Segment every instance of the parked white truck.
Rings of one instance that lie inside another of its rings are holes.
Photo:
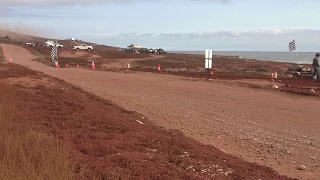
[[[89,51],[93,49],[93,47],[91,46],[89,46],[85,44],[81,44],[80,46],[73,46],[73,49],[78,50],[88,50]]]
[[[49,40],[45,42],[45,44],[47,47],[58,46],[56,47],[61,47],[61,48],[64,46],[52,40]]]

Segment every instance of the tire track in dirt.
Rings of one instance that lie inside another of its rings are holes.
[[[159,125],[168,128],[178,129],[187,135],[203,143],[211,144],[229,153],[242,157],[246,160],[269,166],[273,168],[281,174],[302,179],[316,179],[320,177],[319,160],[320,128],[319,111],[320,101],[309,97],[294,96],[260,89],[254,89],[232,85],[227,85],[221,82],[189,81],[185,78],[145,73],[127,74],[67,68],[56,69],[31,60],[35,57],[26,50],[20,47],[9,45],[1,45],[7,58],[12,56],[14,63],[21,64],[30,68],[67,81],[88,91],[110,100],[127,109],[142,113]],[[308,168],[304,171],[295,170],[298,164],[306,164]]]

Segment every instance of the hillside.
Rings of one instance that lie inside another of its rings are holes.
[[[33,36],[22,34],[6,30],[0,29],[0,37],[2,37],[9,36],[10,38],[15,40],[24,42],[29,40],[34,41],[46,41],[46,38]]]
[[[48,40],[56,40],[51,38],[40,37],[28,35],[23,34],[11,31],[0,29],[0,38],[4,38],[5,36],[9,36],[11,40],[13,40],[19,42],[33,41],[38,43],[41,44],[42,44]],[[95,43],[87,42],[80,40],[74,41],[64,40],[70,37],[66,37],[65,39],[57,39],[58,42],[63,45],[67,47],[71,47],[71,45],[76,45],[85,44],[93,46],[96,46],[96,48],[103,48],[118,49],[118,47],[108,46],[103,45],[99,45]]]

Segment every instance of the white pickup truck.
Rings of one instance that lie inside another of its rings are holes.
[[[93,49],[93,47],[91,46],[87,46],[86,44],[82,44],[79,46],[73,46],[73,49],[78,50],[89,50],[89,51]]]
[[[45,45],[48,47],[56,46],[61,48],[64,46],[56,42],[52,41],[48,41],[44,43],[46,44]]]

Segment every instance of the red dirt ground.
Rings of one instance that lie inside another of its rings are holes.
[[[246,162],[236,157],[228,155],[213,147],[202,144],[186,137],[179,130],[166,130],[156,126],[141,114],[123,109],[108,101],[86,92],[65,82],[15,64],[0,64],[0,80],[11,83],[15,87],[16,95],[20,100],[18,106],[21,111],[25,111],[29,116],[29,122],[42,131],[53,135],[64,140],[71,149],[73,158],[77,159],[77,173],[80,179],[85,179],[94,173],[99,174],[100,179],[179,179],[240,179],[267,179],[280,180],[291,179],[280,175],[270,168]]]
[[[219,80],[214,79],[211,84],[200,79],[190,78],[179,78],[172,76],[161,76],[149,73],[127,73],[123,74],[67,68],[56,69],[41,65],[27,60],[31,58],[25,50],[12,47],[6,47],[6,53],[20,52],[14,55],[17,62],[66,80],[100,96],[114,101],[129,110],[137,111],[146,115],[150,120],[167,128],[180,129],[186,135],[206,144],[211,144],[230,153],[248,160],[273,167],[282,174],[303,179],[318,179],[319,171],[317,147],[319,140],[317,136],[319,128],[318,118],[319,114],[317,108],[320,102],[316,99],[300,96],[294,96],[274,91],[266,91],[262,89],[252,89],[239,87],[239,82]],[[261,87],[270,89],[271,85],[291,82],[273,82],[267,81],[259,83],[247,81],[236,78],[243,86]],[[308,171],[298,171],[295,167],[301,163],[308,165]],[[241,68],[233,74],[244,73]],[[315,83],[308,80],[300,80],[304,83]],[[26,57],[24,61],[20,60],[21,57]],[[203,113],[207,108],[212,110]],[[266,83],[270,83],[269,87],[265,87]]]

